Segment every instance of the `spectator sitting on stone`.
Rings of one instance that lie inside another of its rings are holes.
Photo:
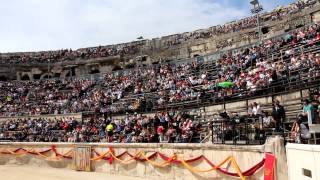
[[[302,123],[302,119],[300,118],[295,122],[294,122],[291,132],[291,137],[296,143],[300,143],[303,142],[303,141],[311,138],[311,135],[308,129],[305,124]]]

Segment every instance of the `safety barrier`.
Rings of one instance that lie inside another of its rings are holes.
[[[282,172],[278,170],[274,163],[274,158],[278,159],[276,165],[282,166],[281,169],[287,169],[281,163],[284,155],[280,153],[284,149],[281,145],[280,138],[276,137],[268,141],[265,145],[257,146],[237,146],[202,144],[101,144],[91,143],[85,144],[63,143],[0,143],[0,164],[21,164],[33,166],[64,168],[68,168],[76,170],[105,172],[111,174],[126,175],[153,179],[161,177],[168,179],[181,179],[182,176],[185,179],[196,179],[217,178],[222,179],[239,178],[243,180],[247,178],[262,179],[267,175],[272,179],[275,177],[283,179],[287,179],[286,172]]]

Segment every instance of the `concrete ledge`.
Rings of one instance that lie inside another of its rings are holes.
[[[300,150],[312,152],[316,151],[320,152],[320,145],[316,145],[300,144],[288,143],[286,146],[287,151],[289,149],[291,149]]]
[[[257,164],[265,157],[265,152],[273,152],[277,158],[277,166],[280,166],[276,170],[277,179],[287,180],[287,170],[286,166],[286,161],[283,157],[284,148],[281,144],[281,138],[277,137],[273,137],[267,141],[264,145],[254,146],[242,145],[244,146],[204,144],[168,144],[164,143],[160,144],[126,144],[104,143],[38,143],[16,142],[6,142],[0,143],[0,149],[4,149],[8,148],[12,150],[19,148],[32,149],[39,151],[48,149],[55,144],[57,152],[63,154],[78,146],[89,146],[101,154],[107,152],[109,147],[113,147],[114,153],[118,155],[126,151],[132,154],[139,152],[144,152],[148,155],[154,152],[161,152],[168,156],[175,154],[182,159],[192,159],[202,155],[209,159],[212,163],[217,164],[221,162],[226,158],[230,156],[234,157],[242,171],[245,171]],[[161,168],[156,167],[147,162],[131,161],[132,163],[124,164],[116,160],[110,165],[108,161],[103,160],[99,161],[92,161],[91,166],[93,171],[117,175],[123,175],[137,177],[145,179],[185,179],[223,179],[227,180],[232,179],[236,179],[216,171],[212,171],[207,173],[194,174],[182,165],[172,165]],[[69,169],[73,166],[73,161],[68,159],[59,161],[47,161],[42,157],[31,155],[20,156],[10,155],[4,155],[0,154],[0,165],[24,165],[34,167],[41,167]],[[212,168],[204,160],[190,163],[191,166],[204,170]],[[263,180],[263,167],[257,173],[248,179],[252,179]],[[228,163],[222,166],[226,170],[230,172],[235,172],[231,164]],[[163,163],[162,159],[158,157],[151,160],[159,163]],[[47,156],[51,157],[55,156],[53,152],[48,152]],[[91,152],[91,158],[98,156],[93,152]],[[124,160],[130,158],[126,155],[120,158]]]
[[[159,143],[152,144],[144,143],[129,144],[111,143],[40,143],[30,142],[32,143],[26,142],[0,142],[0,147],[3,146],[11,146],[15,147],[28,146],[50,146],[55,145],[61,147],[79,146],[83,145],[87,146],[102,147],[107,148],[105,147],[122,148],[157,148],[176,149],[180,149],[201,150],[220,150],[239,151],[264,152],[265,152],[265,146],[263,145],[236,145],[238,146],[232,145],[228,145],[206,144],[195,144],[185,143],[181,144]]]
[[[287,156],[288,174],[290,180],[312,179],[320,179],[320,145],[297,144],[292,144],[288,143],[286,147]]]
[[[82,119],[82,113],[69,113],[67,114],[55,114],[39,115],[33,115],[17,116],[7,116],[9,117],[1,116],[0,118],[0,122],[3,121],[18,119],[33,118],[37,119],[40,118],[46,118],[50,119],[59,118],[72,118],[70,117],[77,119],[75,120],[81,121]]]

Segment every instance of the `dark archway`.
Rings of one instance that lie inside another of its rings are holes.
[[[124,67],[127,69],[131,69],[135,67],[135,64],[128,64]]]
[[[97,74],[101,72],[97,69],[92,69],[90,72],[90,74]]]
[[[261,28],[261,32],[264,34],[270,33],[269,32],[269,27],[267,26],[265,26]]]
[[[27,74],[26,74],[22,76],[21,79],[21,80],[25,81],[29,81],[30,79],[29,75]]]
[[[119,66],[115,66],[112,70],[113,71],[118,71],[123,69]]]
[[[60,73],[55,73],[54,76],[56,78],[60,78],[61,73],[60,75]]]
[[[39,80],[41,78],[41,74],[34,74],[33,77],[34,80]]]
[[[53,76],[47,74],[43,76],[42,79],[51,79],[52,77]]]
[[[69,71],[68,72],[65,77],[72,77],[72,73],[71,70]]]
[[[147,57],[145,56],[144,55],[141,59],[142,62],[147,61]]]
[[[7,81],[9,79],[5,76],[0,76],[0,81]]]

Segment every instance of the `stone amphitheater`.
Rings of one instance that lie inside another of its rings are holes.
[[[320,179],[320,149],[318,135],[320,131],[319,109],[301,110],[303,106],[318,107],[320,95],[320,5],[318,1],[310,0],[291,4],[282,8],[260,14],[258,23],[256,17],[249,17],[222,25],[185,33],[127,43],[70,50],[5,53],[0,54],[0,176],[10,180],[17,179],[85,179],[89,178],[102,179],[108,178],[117,179],[262,179]],[[293,136],[295,123],[299,114],[306,119],[301,128],[307,126],[310,138],[301,139]],[[274,113],[279,104],[285,108],[285,114],[278,118]],[[305,99],[310,99],[307,104],[303,104]]]

